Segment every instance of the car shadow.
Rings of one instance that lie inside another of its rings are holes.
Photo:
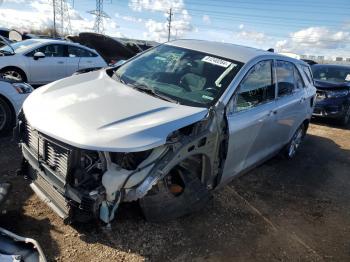
[[[18,147],[14,146],[11,136],[0,137],[0,182],[9,182],[12,186],[4,204],[0,208],[2,210],[2,214],[0,214],[0,226],[18,235],[30,238],[37,240],[43,249],[46,257],[51,261],[60,254],[58,246],[55,241],[51,237],[49,233],[56,230],[50,223],[48,218],[42,216],[40,217],[35,217],[27,214],[26,209],[30,206],[31,198],[33,194],[29,186],[29,183],[23,179],[23,177],[16,176],[16,171],[20,166],[20,152]]]
[[[346,126],[342,125],[337,119],[327,118],[316,117],[312,117],[311,122],[312,123],[317,125],[329,127],[336,128],[344,130],[349,130],[350,126],[350,125]]]

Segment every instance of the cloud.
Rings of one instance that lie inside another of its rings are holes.
[[[145,24],[147,31],[142,35],[147,39],[154,40],[162,42],[167,40],[168,32],[168,24],[166,20],[169,15],[169,9],[172,8],[173,14],[171,26],[171,39],[183,37],[186,33],[193,31],[194,29],[191,23],[192,18],[189,14],[187,10],[185,9],[184,0],[129,0],[129,6],[132,10],[140,12],[143,11],[158,11],[163,13],[164,17],[164,22],[160,22],[153,19],[149,19]]]
[[[115,13],[114,16],[116,18],[124,20],[130,22],[136,22],[141,23],[145,21],[141,18],[138,18],[133,16],[129,16],[127,15],[123,16],[118,13]]]
[[[319,53],[324,53],[327,49],[329,53],[339,52],[343,52],[350,49],[350,33],[346,31],[333,31],[326,27],[309,27],[296,32],[290,33],[288,39],[280,40],[276,42],[276,49],[281,52],[312,53],[310,52]]]
[[[203,22],[208,25],[210,25],[211,24],[211,20],[209,15],[203,15],[202,18]]]
[[[156,11],[160,11],[165,12],[169,10],[171,8],[178,10],[180,10],[184,9],[184,4],[183,0],[130,0],[129,3],[129,7],[134,11],[138,11],[140,12],[144,10]]]
[[[237,37],[243,40],[246,40],[253,41],[259,44],[266,42],[267,38],[267,37],[264,33],[255,31],[249,31],[241,30],[237,35]]]
[[[244,24],[240,24],[239,27],[240,31],[241,30],[244,28]]]

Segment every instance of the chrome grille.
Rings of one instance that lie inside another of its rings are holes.
[[[66,175],[68,168],[68,164],[69,152],[68,150],[50,142],[46,142],[48,143],[45,143],[46,157],[46,161],[49,166],[54,170],[64,176],[66,176]]]
[[[57,143],[53,142],[48,138],[42,135],[37,131],[32,129],[30,125],[27,122],[26,127],[26,132],[24,140],[25,143],[33,153],[37,155],[40,160],[47,165],[54,171],[62,177],[66,177],[68,170],[68,165],[70,150],[62,146]]]

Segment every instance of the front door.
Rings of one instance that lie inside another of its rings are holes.
[[[66,77],[66,65],[65,46],[60,44],[48,44],[32,51],[26,55],[25,59],[27,59],[28,68],[30,80],[30,83],[37,84],[43,84],[47,83]],[[40,58],[36,60],[33,57],[36,52],[41,52],[45,54],[45,58]]]
[[[229,133],[229,137],[228,150],[222,177],[222,182],[229,180],[235,175],[257,163],[276,150],[277,145],[275,137],[276,133],[274,126],[276,116],[275,113],[275,87],[274,78],[272,72],[273,60],[266,60],[258,63],[252,67],[240,84],[235,94],[227,106],[227,118]]]

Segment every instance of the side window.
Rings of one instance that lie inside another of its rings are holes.
[[[258,105],[270,100],[273,100],[275,96],[275,86],[273,82],[272,71],[272,60],[262,61],[256,64],[248,73],[239,85],[237,95],[234,97],[235,101],[233,111],[238,112],[242,111],[258,106]]]
[[[310,84],[313,84],[313,78],[310,68],[307,66],[302,65],[301,68],[302,66],[303,71],[306,76],[307,79]]]
[[[46,45],[36,49],[27,54],[27,56],[33,56],[36,52],[40,52],[44,53],[46,57],[65,57],[65,50],[64,52],[65,45],[51,44],[50,45]]]
[[[294,71],[295,69],[294,65],[291,63],[286,61],[282,61],[278,60],[276,63],[276,75],[277,79],[278,95],[279,97],[282,96],[290,95],[293,91],[295,87]]]
[[[294,75],[296,83],[296,88],[301,89],[299,88],[304,88],[305,86],[304,82],[302,78],[298,69],[294,66]]]
[[[77,47],[68,45],[68,56],[71,57],[96,57],[97,55],[89,51],[82,48]]]

